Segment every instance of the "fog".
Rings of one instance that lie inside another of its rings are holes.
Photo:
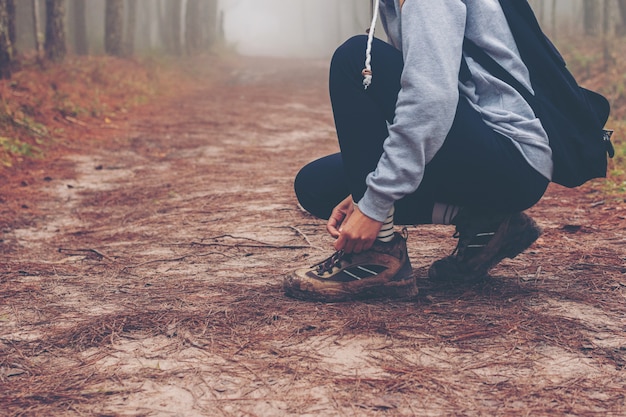
[[[324,57],[330,55],[342,41],[353,35],[364,33],[369,25],[371,7],[369,0],[221,0],[220,7],[224,17],[224,32],[226,41],[234,46],[239,53],[246,55],[286,56],[307,57]]]
[[[364,33],[370,23],[371,0],[220,0],[220,8],[223,14],[224,33],[227,42],[236,48],[239,53],[246,55],[316,57],[329,56],[342,41],[355,34]],[[546,0],[530,0],[532,5],[546,32],[551,36],[562,39],[580,35],[582,27],[582,0],[558,0],[554,3]],[[616,5],[612,3],[609,20],[615,21],[619,17],[615,10]],[[384,38],[383,30],[378,26],[377,36]],[[553,3],[556,11],[556,19],[552,18]]]
[[[338,45],[351,36],[364,33],[369,26],[372,1],[368,0],[218,0],[219,16],[218,21],[206,21],[205,26],[223,35],[226,45],[243,55],[290,57],[313,57],[325,58],[331,55]],[[583,18],[582,0],[530,0],[545,31],[557,42],[581,34]],[[134,42],[137,53],[149,53],[163,50],[162,24],[165,20],[162,14],[169,0],[140,1]],[[105,0],[89,0],[87,12],[88,37],[91,53],[97,54],[103,52]],[[34,47],[34,38],[32,28],[32,15],[29,11],[30,1],[17,1],[17,49],[26,52]],[[608,24],[613,29],[621,22],[616,2],[610,2]],[[67,3],[67,22],[70,48],[73,35],[73,19],[74,1]],[[181,16],[181,46],[184,46],[184,11]],[[386,38],[380,24],[377,28],[377,37]],[[42,23],[44,18],[44,3],[40,9]],[[551,14],[556,9],[556,20]],[[181,5],[185,10],[186,0]]]

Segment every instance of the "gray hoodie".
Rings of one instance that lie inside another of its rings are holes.
[[[395,201],[417,190],[423,177],[425,166],[441,147],[452,125],[459,99],[468,100],[475,109],[481,113],[486,124],[512,141],[532,167],[550,180],[552,173],[551,151],[545,131],[530,107],[516,90],[490,74],[468,56],[466,59],[473,78],[465,83],[459,83],[459,72],[464,35],[472,40],[520,81],[531,91],[528,70],[522,61],[498,0],[406,0],[401,9],[398,0],[380,0],[380,17],[388,38],[388,42],[403,53],[404,65],[394,121],[389,126],[389,135],[384,144],[384,151],[375,170],[366,178],[367,191],[358,204],[364,215],[383,222]],[[376,73],[371,82],[376,83]]]

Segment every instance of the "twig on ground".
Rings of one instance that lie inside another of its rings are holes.
[[[183,261],[190,255],[186,255],[176,258],[162,259],[158,259],[147,261],[134,265],[128,265],[123,268],[125,270],[130,268],[134,268],[147,265],[149,264],[156,263],[165,262],[163,263],[172,262],[178,262]]]
[[[80,126],[83,127],[87,127],[89,126],[85,123],[73,117],[69,116],[64,116],[64,119],[69,122]]]
[[[296,245],[280,245],[268,243],[253,239],[244,237],[239,237],[228,234],[223,234],[225,235],[221,235],[209,238],[207,239],[216,240],[226,238],[245,240],[258,243],[254,244],[236,243],[232,244],[217,242],[212,242],[208,243],[192,241],[191,244],[193,246],[200,246],[209,247],[213,246],[228,247],[236,247],[259,248],[284,249],[307,249],[312,246]]]
[[[300,235],[309,245],[312,248],[317,249],[322,251],[323,249],[316,246],[312,244],[308,238],[301,230],[294,226],[289,226],[289,228],[290,228]]]
[[[79,249],[59,248],[57,252],[72,256],[84,255],[92,258],[95,256],[99,260],[105,259],[112,260],[109,257],[94,249],[89,248],[87,249]]]
[[[571,267],[574,268],[580,267],[581,268],[598,268],[611,269],[619,271],[623,273],[626,272],[626,267],[622,266],[605,264],[595,263],[590,263],[586,262],[588,263],[577,263],[572,265]]]

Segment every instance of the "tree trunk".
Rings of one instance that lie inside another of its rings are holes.
[[[611,7],[610,6],[610,0],[603,0],[603,6],[602,23],[601,32],[604,39],[607,39],[609,35],[610,29],[610,19],[611,21],[610,11]]]
[[[15,46],[17,41],[16,22],[16,7],[15,0],[7,0],[8,29],[9,34],[9,38],[12,46],[14,55],[16,54]]]
[[[32,23],[32,1],[28,0],[26,1],[22,0],[21,2],[16,2],[16,17],[17,39],[13,46],[15,49],[28,50],[34,50],[34,44],[32,37],[34,32]]]
[[[609,0],[604,0],[603,3],[602,35],[604,69],[608,70],[609,66],[613,64],[613,59],[609,42],[610,22],[610,4]]]
[[[123,56],[123,30],[124,4],[123,0],[106,0],[105,13],[105,52],[110,55],[117,56]]]
[[[221,17],[218,17],[218,0],[205,0],[206,13],[205,17],[206,25],[206,48],[213,46],[217,41],[223,39],[223,22]]]
[[[124,52],[127,56],[131,56],[134,54],[135,44],[135,39],[137,20],[137,8],[138,0],[128,0],[127,4],[128,6],[128,10],[126,27],[124,35]]]
[[[60,62],[65,58],[67,51],[66,43],[65,20],[65,8],[66,4],[65,0],[46,0],[46,30],[45,43],[44,47],[47,59],[54,62]]]
[[[168,53],[176,55],[181,54],[182,50],[181,25],[183,2],[182,0],[165,0],[165,3],[160,2],[159,12],[160,34],[164,48]]]
[[[153,39],[153,28],[158,28],[159,22],[158,15],[159,17],[159,2],[155,1],[141,3],[141,19],[139,19],[139,26],[137,31],[135,34],[135,47],[144,50],[148,50],[155,47],[155,39]],[[158,30],[154,33],[158,34]]]
[[[159,25],[158,29],[162,44],[165,51],[170,52],[174,49],[174,38],[173,29],[167,16],[171,16],[170,12],[171,2],[175,0],[158,0],[158,19]]]
[[[623,35],[621,36],[626,35],[626,0],[617,0],[618,5],[621,19],[621,22],[618,28],[618,34]]]
[[[169,40],[169,45],[168,52],[179,56],[182,52],[181,25],[183,2],[182,0],[167,0],[167,14],[164,20],[167,27],[170,39]]]
[[[583,26],[585,35],[592,36],[597,34],[598,24],[598,16],[599,14],[597,8],[598,4],[597,0],[583,0]]]
[[[11,77],[12,55],[12,47],[9,32],[9,17],[7,7],[8,0],[0,0],[0,78],[7,79]]]
[[[41,31],[40,13],[39,0],[32,0],[32,9],[33,31],[35,48],[37,55],[38,59],[41,59],[43,55],[43,48],[41,40],[42,40]]]
[[[73,12],[74,34],[74,43],[75,53],[78,55],[89,55],[89,45],[87,32],[86,11],[86,0],[75,0]]]
[[[189,55],[197,52],[202,48],[202,28],[201,1],[203,0],[188,0],[185,19],[186,24],[185,29],[186,50]]]

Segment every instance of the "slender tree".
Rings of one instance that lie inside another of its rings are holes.
[[[6,79],[11,77],[12,55],[13,57],[12,47],[9,30],[10,27],[8,9],[7,5],[8,1],[6,0],[0,0],[0,78],[4,78]]]
[[[32,14],[34,37],[35,48],[37,55],[38,59],[41,59],[43,55],[43,46],[41,40],[42,38],[41,33],[40,13],[39,0],[32,0]]]
[[[192,54],[201,49],[203,41],[202,33],[203,29],[202,25],[201,4],[202,0],[188,0],[187,4],[185,20],[186,21],[185,28],[185,44],[187,53]]]
[[[136,46],[143,49],[150,49],[154,47],[152,35],[153,29],[159,22],[158,15],[159,1],[141,2],[141,13],[135,39]]]
[[[137,10],[138,0],[128,0],[127,3],[128,8],[127,15],[126,27],[124,33],[124,53],[129,56],[134,55],[135,38],[137,23]]]
[[[604,0],[603,3],[602,31],[603,57],[603,62],[606,71],[613,62],[613,57],[611,53],[610,42],[609,38],[610,30],[610,21],[611,5],[609,0]]]
[[[219,40],[222,40],[223,36],[223,20],[221,16],[219,16],[218,5],[218,0],[204,0],[205,10],[206,10],[204,14],[206,25],[205,24],[206,32],[206,48],[210,47]]]
[[[65,57],[67,52],[66,41],[65,14],[66,4],[66,0],[46,0],[46,30],[45,43],[44,47],[47,59],[54,62],[61,62]]]
[[[610,22],[611,18],[610,14],[611,10],[610,4],[610,0],[603,0],[602,19],[602,35],[605,40],[608,38],[610,30]]]
[[[16,53],[15,45],[17,41],[16,22],[16,16],[17,14],[15,0],[7,0],[8,28],[9,38],[11,42],[14,54]]]
[[[182,20],[183,16],[184,0],[168,0],[171,8],[170,20],[170,24],[173,29],[173,39],[174,41],[173,46],[172,53],[179,55],[183,53],[183,48],[184,40],[182,37]]]
[[[165,0],[160,3],[159,18],[161,38],[166,51],[173,54],[180,54],[182,50],[181,28],[181,24],[183,4],[183,0]]]
[[[618,34],[622,35],[626,35],[626,0],[617,0],[617,1],[619,12],[621,18],[621,22],[619,26],[618,27]]]
[[[87,31],[86,8],[86,0],[74,0],[73,14],[74,36],[74,45],[75,53],[79,55],[89,55],[89,45]]]
[[[105,13],[105,52],[110,55],[119,56],[123,56],[123,34],[124,0],[106,0]]]
[[[13,44],[14,48],[23,48],[29,50],[34,50],[34,44],[32,40],[33,31],[32,26],[32,2],[28,0],[20,2],[16,2],[16,31],[17,38],[15,43]]]
[[[596,35],[598,27],[598,19],[599,15],[598,10],[599,2],[596,0],[583,0],[583,26],[585,35]]]

